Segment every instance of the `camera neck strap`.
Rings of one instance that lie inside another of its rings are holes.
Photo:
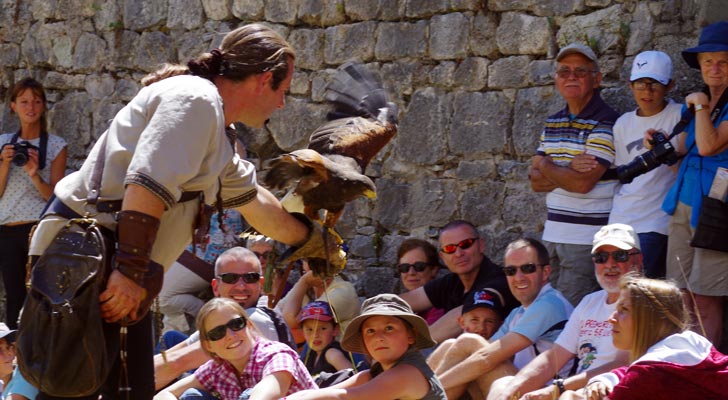
[[[39,156],[38,169],[44,169],[46,162],[46,151],[48,139],[48,135],[46,131],[42,131],[40,135],[39,152]],[[20,130],[17,131],[11,139],[10,143],[15,144],[18,140],[20,136]]]

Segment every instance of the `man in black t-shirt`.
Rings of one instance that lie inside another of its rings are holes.
[[[443,277],[430,281],[424,286],[406,293],[401,296],[408,302],[416,313],[434,306],[445,309],[446,314],[429,327],[433,338],[438,342],[458,335],[461,331],[456,319],[461,315],[461,307],[467,294],[486,288],[500,293],[505,300],[506,314],[518,304],[510,292],[505,276],[500,267],[493,263],[484,253],[485,244],[474,225],[467,221],[455,220],[441,228],[439,237],[440,257],[451,273]]]

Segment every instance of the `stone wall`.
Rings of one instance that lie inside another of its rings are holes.
[[[241,136],[257,165],[277,154],[305,146],[308,134],[322,121],[328,108],[323,102],[323,88],[336,67],[349,60],[361,60],[380,75],[400,108],[400,132],[372,163],[366,173],[376,178],[379,196],[375,202],[361,200],[349,205],[337,228],[348,241],[351,254],[348,271],[358,279],[362,295],[369,295],[392,288],[391,264],[400,241],[409,236],[435,238],[438,227],[455,218],[465,218],[478,225],[487,242],[488,254],[498,261],[507,242],[522,235],[539,236],[545,216],[544,197],[530,190],[527,175],[529,157],[534,153],[543,119],[563,105],[552,84],[553,59],[559,47],[575,40],[587,43],[597,51],[604,76],[604,97],[622,112],[634,106],[624,82],[634,54],[647,49],[661,49],[674,57],[677,86],[673,94],[678,100],[698,85],[700,76],[686,67],[678,51],[696,44],[700,26],[728,17],[725,0],[670,0],[648,1],[614,0],[407,0],[0,0],[0,93],[7,103],[12,82],[30,74],[48,87],[51,130],[69,141],[69,169],[77,168],[112,116],[138,91],[140,78],[163,62],[182,62],[217,45],[226,32],[250,21],[265,21],[290,40],[298,52],[297,69],[285,110],[273,115],[270,131],[246,130]],[[17,120],[6,105],[0,112],[1,131],[17,130]]]

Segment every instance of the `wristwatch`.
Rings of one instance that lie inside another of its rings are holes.
[[[702,110],[709,110],[709,105],[703,104],[695,104],[694,109],[696,113]]]
[[[559,395],[563,394],[565,390],[564,381],[563,379],[557,379],[553,380],[553,383],[557,388],[559,392]]]

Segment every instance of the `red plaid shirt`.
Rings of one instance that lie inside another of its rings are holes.
[[[223,361],[210,360],[195,371],[194,377],[210,392],[216,392],[222,400],[236,400],[245,389],[252,388],[266,376],[276,372],[283,371],[289,372],[292,376],[293,380],[286,395],[306,389],[317,389],[316,385],[295,351],[286,345],[279,342],[272,341],[262,338],[256,338],[255,343],[252,349],[250,359],[239,377],[233,365]]]

